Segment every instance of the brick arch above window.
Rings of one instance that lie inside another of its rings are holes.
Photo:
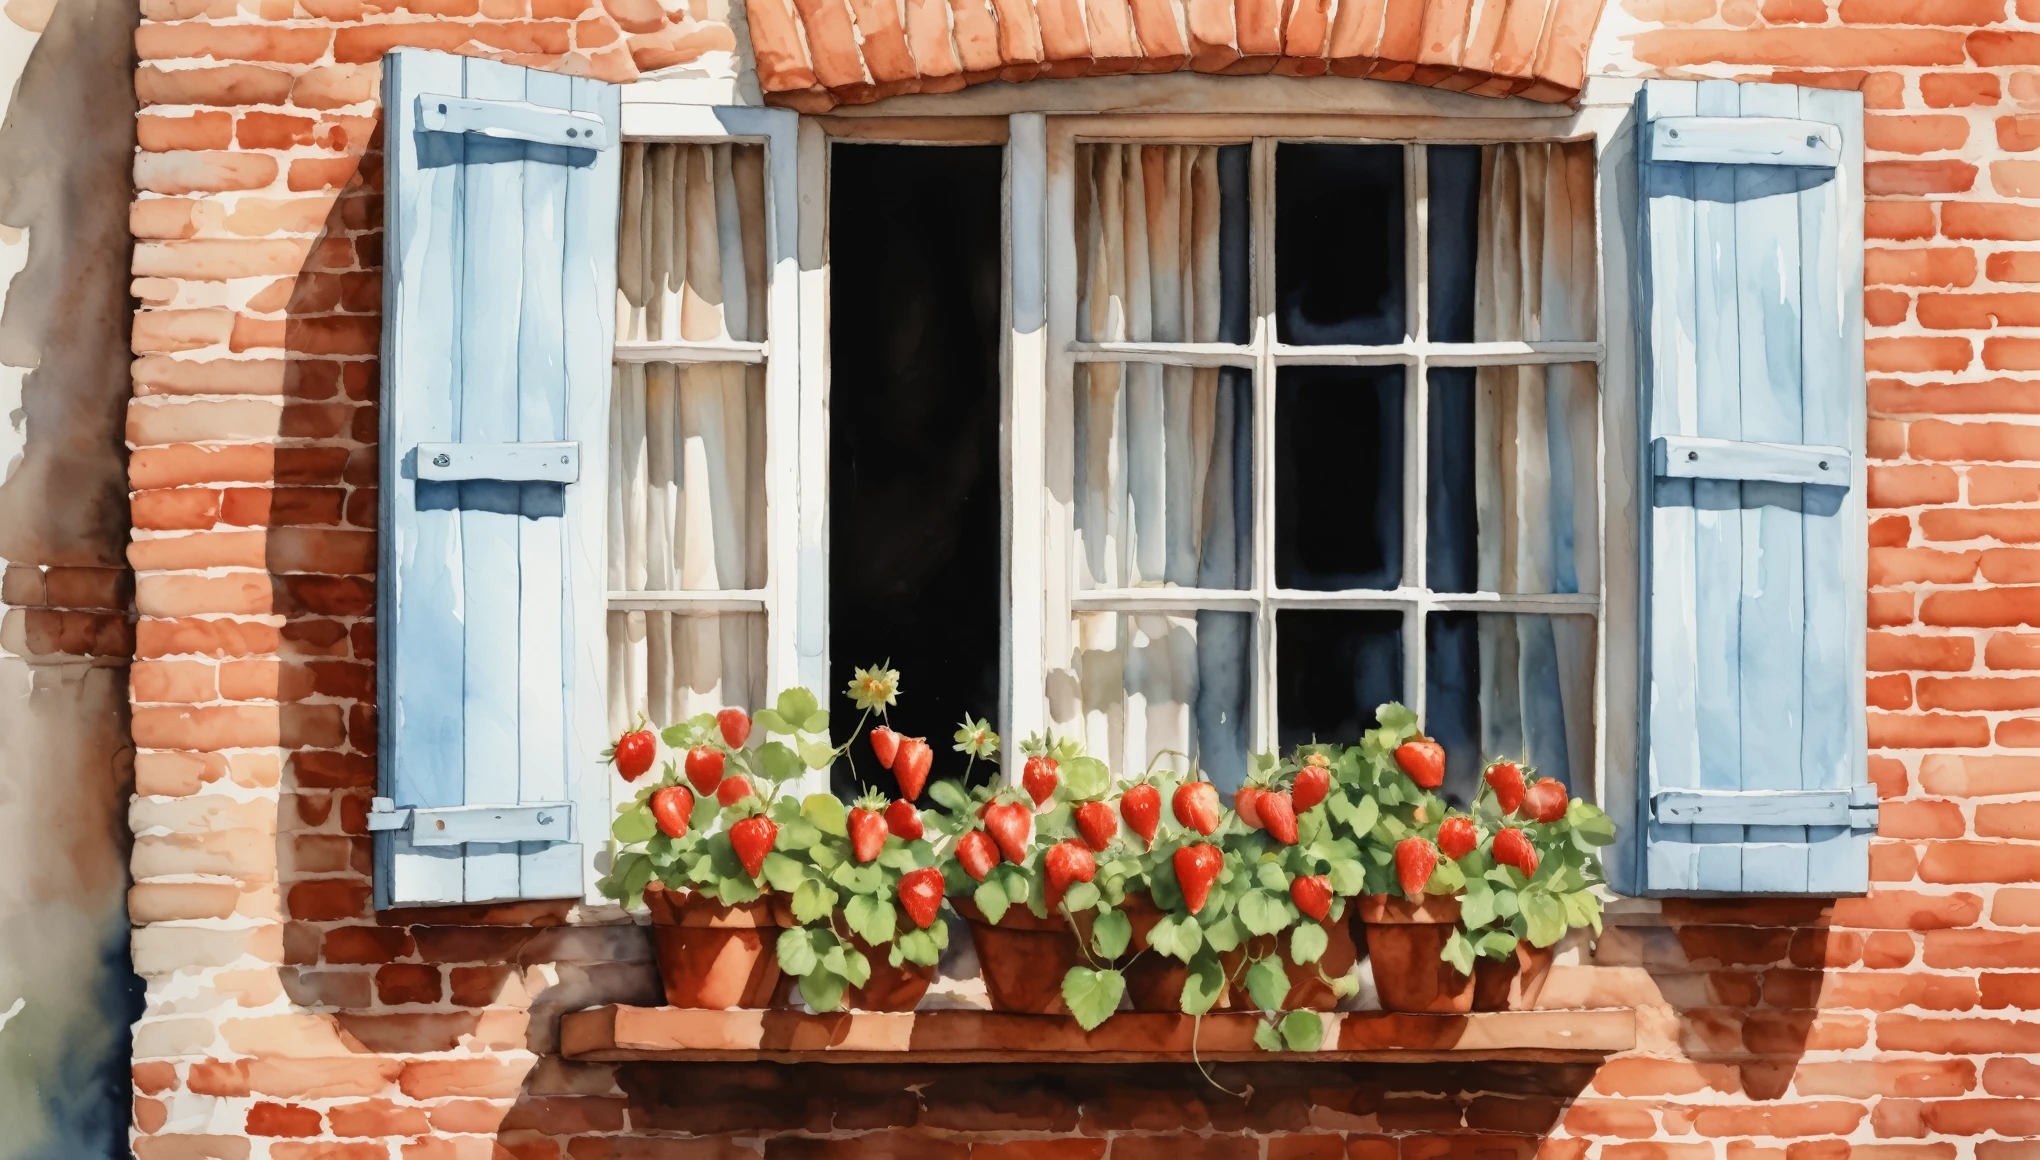
[[[1191,71],[1216,74],[1369,77],[1492,96],[1516,95],[1552,103],[1571,101],[1581,87],[1586,53],[1603,0],[749,0],[747,15],[760,81],[769,101],[813,112],[899,94],[948,92],[986,81]]]

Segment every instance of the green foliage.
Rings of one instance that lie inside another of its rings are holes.
[[[1061,990],[1065,1002],[1081,1027],[1088,1031],[1100,1025],[1116,1010],[1124,992],[1124,979],[1119,971],[1111,969],[1096,969],[1078,966],[1069,969],[1063,980]]]

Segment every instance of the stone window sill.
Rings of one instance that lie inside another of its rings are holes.
[[[894,1013],[858,1012],[818,1015],[789,1010],[708,1010],[612,1005],[566,1014],[561,1025],[561,1053],[568,1058],[596,1061],[699,1061],[989,1063],[1124,1063],[1191,1062],[1193,1033],[1197,1059],[1209,1062],[1271,1060],[1396,1061],[1495,1059],[1564,1062],[1594,1060],[1635,1047],[1635,1014],[1629,1009],[1515,1011],[1451,1015],[1407,1015],[1374,1011],[1327,1014],[1322,1048],[1312,1053],[1274,1053],[1258,1050],[1251,1039],[1258,1016],[1243,1013],[1206,1016],[1200,1029],[1189,1016],[1121,1012],[1096,1030],[1084,1033],[1070,1017],[1019,1015],[955,1009]]]

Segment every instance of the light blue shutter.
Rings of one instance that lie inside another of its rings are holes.
[[[472,58],[405,49],[384,58],[386,197],[379,621],[380,796],[375,811],[378,906],[582,896],[584,856],[609,819],[596,756],[603,744],[603,527],[618,198],[619,93],[614,85]]]
[[[1649,81],[1638,100],[1644,473],[1648,480],[1642,576],[1644,619],[1642,874],[1647,893],[1839,894],[1864,892],[1877,801],[1866,775],[1864,442],[1865,392],[1862,350],[1862,99],[1854,92],[1727,82]]]

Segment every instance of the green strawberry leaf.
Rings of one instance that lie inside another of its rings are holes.
[[[1274,1012],[1282,1009],[1290,987],[1288,975],[1279,957],[1271,955],[1253,963],[1246,971],[1245,982],[1248,993],[1257,1007],[1264,1011]]]
[[[1496,930],[1488,932],[1482,936],[1477,948],[1481,954],[1494,959],[1505,960],[1514,953],[1519,940],[1513,932],[1505,930]]]
[[[1448,940],[1440,955],[1442,960],[1451,964],[1463,974],[1468,975],[1473,973],[1476,952],[1473,944],[1467,937],[1464,931],[1455,930]]]
[[[1189,969],[1179,1005],[1184,1014],[1198,1016],[1209,1012],[1225,988],[1224,971],[1214,955],[1199,955],[1189,963]]]
[[[1479,929],[1492,923],[1495,917],[1496,893],[1485,879],[1475,878],[1465,882],[1465,892],[1461,899],[1461,924],[1468,929]]]
[[[1149,944],[1159,952],[1187,963],[1196,955],[1204,943],[1203,933],[1194,918],[1185,916],[1165,915],[1149,933]]]
[[[1418,732],[1419,721],[1416,713],[1399,702],[1390,702],[1377,707],[1376,717],[1381,730],[1399,744],[1402,739]]]
[[[754,725],[767,732],[791,736],[795,731],[793,724],[775,710],[770,708],[763,708],[754,713],[752,717]]]
[[[814,970],[800,977],[799,988],[803,998],[810,1008],[818,1012],[829,1012],[838,1009],[841,1005],[847,985],[846,980],[840,975],[824,970]]]
[[[1312,1052],[1318,1050],[1323,1036],[1323,1021],[1317,1013],[1312,1011],[1294,1011],[1285,1016],[1280,1023],[1282,1041],[1288,1050],[1299,1052]]]
[[[973,900],[988,922],[996,926],[1012,903],[997,877],[989,877],[979,884],[973,894]]]
[[[881,867],[902,871],[906,871],[918,868],[920,861],[914,848],[909,845],[889,845],[882,849],[875,863]]]
[[[806,716],[799,724],[803,731],[810,733],[826,734],[829,726],[829,716],[827,710],[818,710]]]
[[[1335,894],[1343,896],[1356,895],[1363,892],[1365,885],[1365,868],[1355,859],[1336,859],[1329,862],[1327,874]]]
[[[1589,889],[1580,889],[1562,896],[1565,919],[1569,927],[1577,928],[1591,926],[1599,933],[1601,904]]]
[[[1279,864],[1271,861],[1262,863],[1256,868],[1255,879],[1259,885],[1270,891],[1285,892],[1290,888],[1289,875],[1284,872]]]
[[[968,814],[973,807],[968,796],[955,780],[940,780],[929,783],[927,791],[933,801],[949,812],[960,815]]]
[[[1265,1051],[1276,1052],[1283,1050],[1283,1044],[1280,1035],[1274,1026],[1264,1021],[1256,1021],[1254,1028],[1254,1042],[1258,1048]]]
[[[783,931],[776,943],[776,957],[782,972],[790,976],[803,977],[815,969],[819,962],[819,958],[813,946],[809,931],[803,927],[794,927]]]
[[[845,966],[845,974],[851,985],[861,987],[869,980],[870,970],[869,962],[864,954],[851,947],[847,946],[840,948]]]
[[[847,813],[840,800],[828,793],[814,793],[802,799],[801,808],[803,816],[821,832],[838,837],[847,837]]]
[[[1076,757],[1061,765],[1059,771],[1063,784],[1071,798],[1078,800],[1091,800],[1101,798],[1112,788],[1112,776],[1109,767],[1102,761],[1089,757]]]
[[[627,844],[641,843],[649,840],[659,833],[656,822],[649,809],[633,807],[618,816],[612,826],[612,834],[619,842]]]
[[[1567,929],[1565,908],[1558,898],[1540,890],[1524,891],[1520,899],[1523,915],[1527,924],[1527,933],[1532,945],[1540,948],[1550,946],[1563,937]]]
[[[746,875],[741,873],[725,877],[718,888],[719,901],[726,905],[734,905],[755,900],[761,896],[763,892],[759,885]]]
[[[827,768],[834,760],[837,755],[836,750],[826,742],[801,739],[797,742],[800,759],[810,768],[818,770]]]
[[[1131,933],[1130,919],[1124,912],[1114,910],[1100,915],[1093,922],[1092,943],[1093,952],[1103,959],[1116,959],[1124,952],[1130,941]]]
[[[1299,965],[1314,963],[1320,959],[1328,947],[1328,936],[1323,926],[1317,923],[1308,923],[1297,926],[1292,932],[1290,942],[1290,960]]]
[[[774,781],[786,781],[801,775],[805,767],[799,755],[783,743],[776,741],[767,741],[756,750],[759,764],[765,777]]]
[[[1062,910],[1073,914],[1096,906],[1100,898],[1099,890],[1092,882],[1073,882],[1066,890],[1062,903]]]
[[[794,919],[803,924],[821,921],[833,912],[838,896],[836,891],[814,879],[803,879],[794,890],[790,905]]]
[[[876,865],[861,865],[845,862],[839,864],[830,871],[829,878],[846,890],[856,894],[867,895],[876,893],[885,886],[884,873]]]
[[[1238,947],[1245,937],[1239,920],[1229,915],[1219,915],[1213,919],[1211,925],[1203,929],[1203,942],[1214,951],[1221,954],[1228,953]]]
[[[844,907],[845,920],[851,929],[868,944],[876,946],[889,942],[893,936],[896,924],[895,910],[892,904],[864,894],[852,895]]]
[[[790,723],[802,723],[820,708],[815,694],[806,688],[796,686],[783,691],[777,696],[774,708],[776,715]]]
[[[1254,890],[1246,894],[1239,902],[1238,917],[1254,935],[1267,935],[1276,933],[1288,926],[1294,917],[1293,907],[1285,898],[1266,890]]]
[[[928,930],[911,930],[898,936],[893,945],[894,951],[901,959],[923,966],[933,966],[939,961],[941,950],[929,930],[946,930],[946,926],[940,923]]]
[[[1124,977],[1116,970],[1096,970],[1080,966],[1070,968],[1063,980],[1061,990],[1065,1003],[1082,1028],[1088,1031],[1100,1025],[1116,1011],[1124,991]]]
[[[767,854],[763,864],[763,875],[774,891],[787,894],[794,893],[806,877],[801,863],[775,851]]]

